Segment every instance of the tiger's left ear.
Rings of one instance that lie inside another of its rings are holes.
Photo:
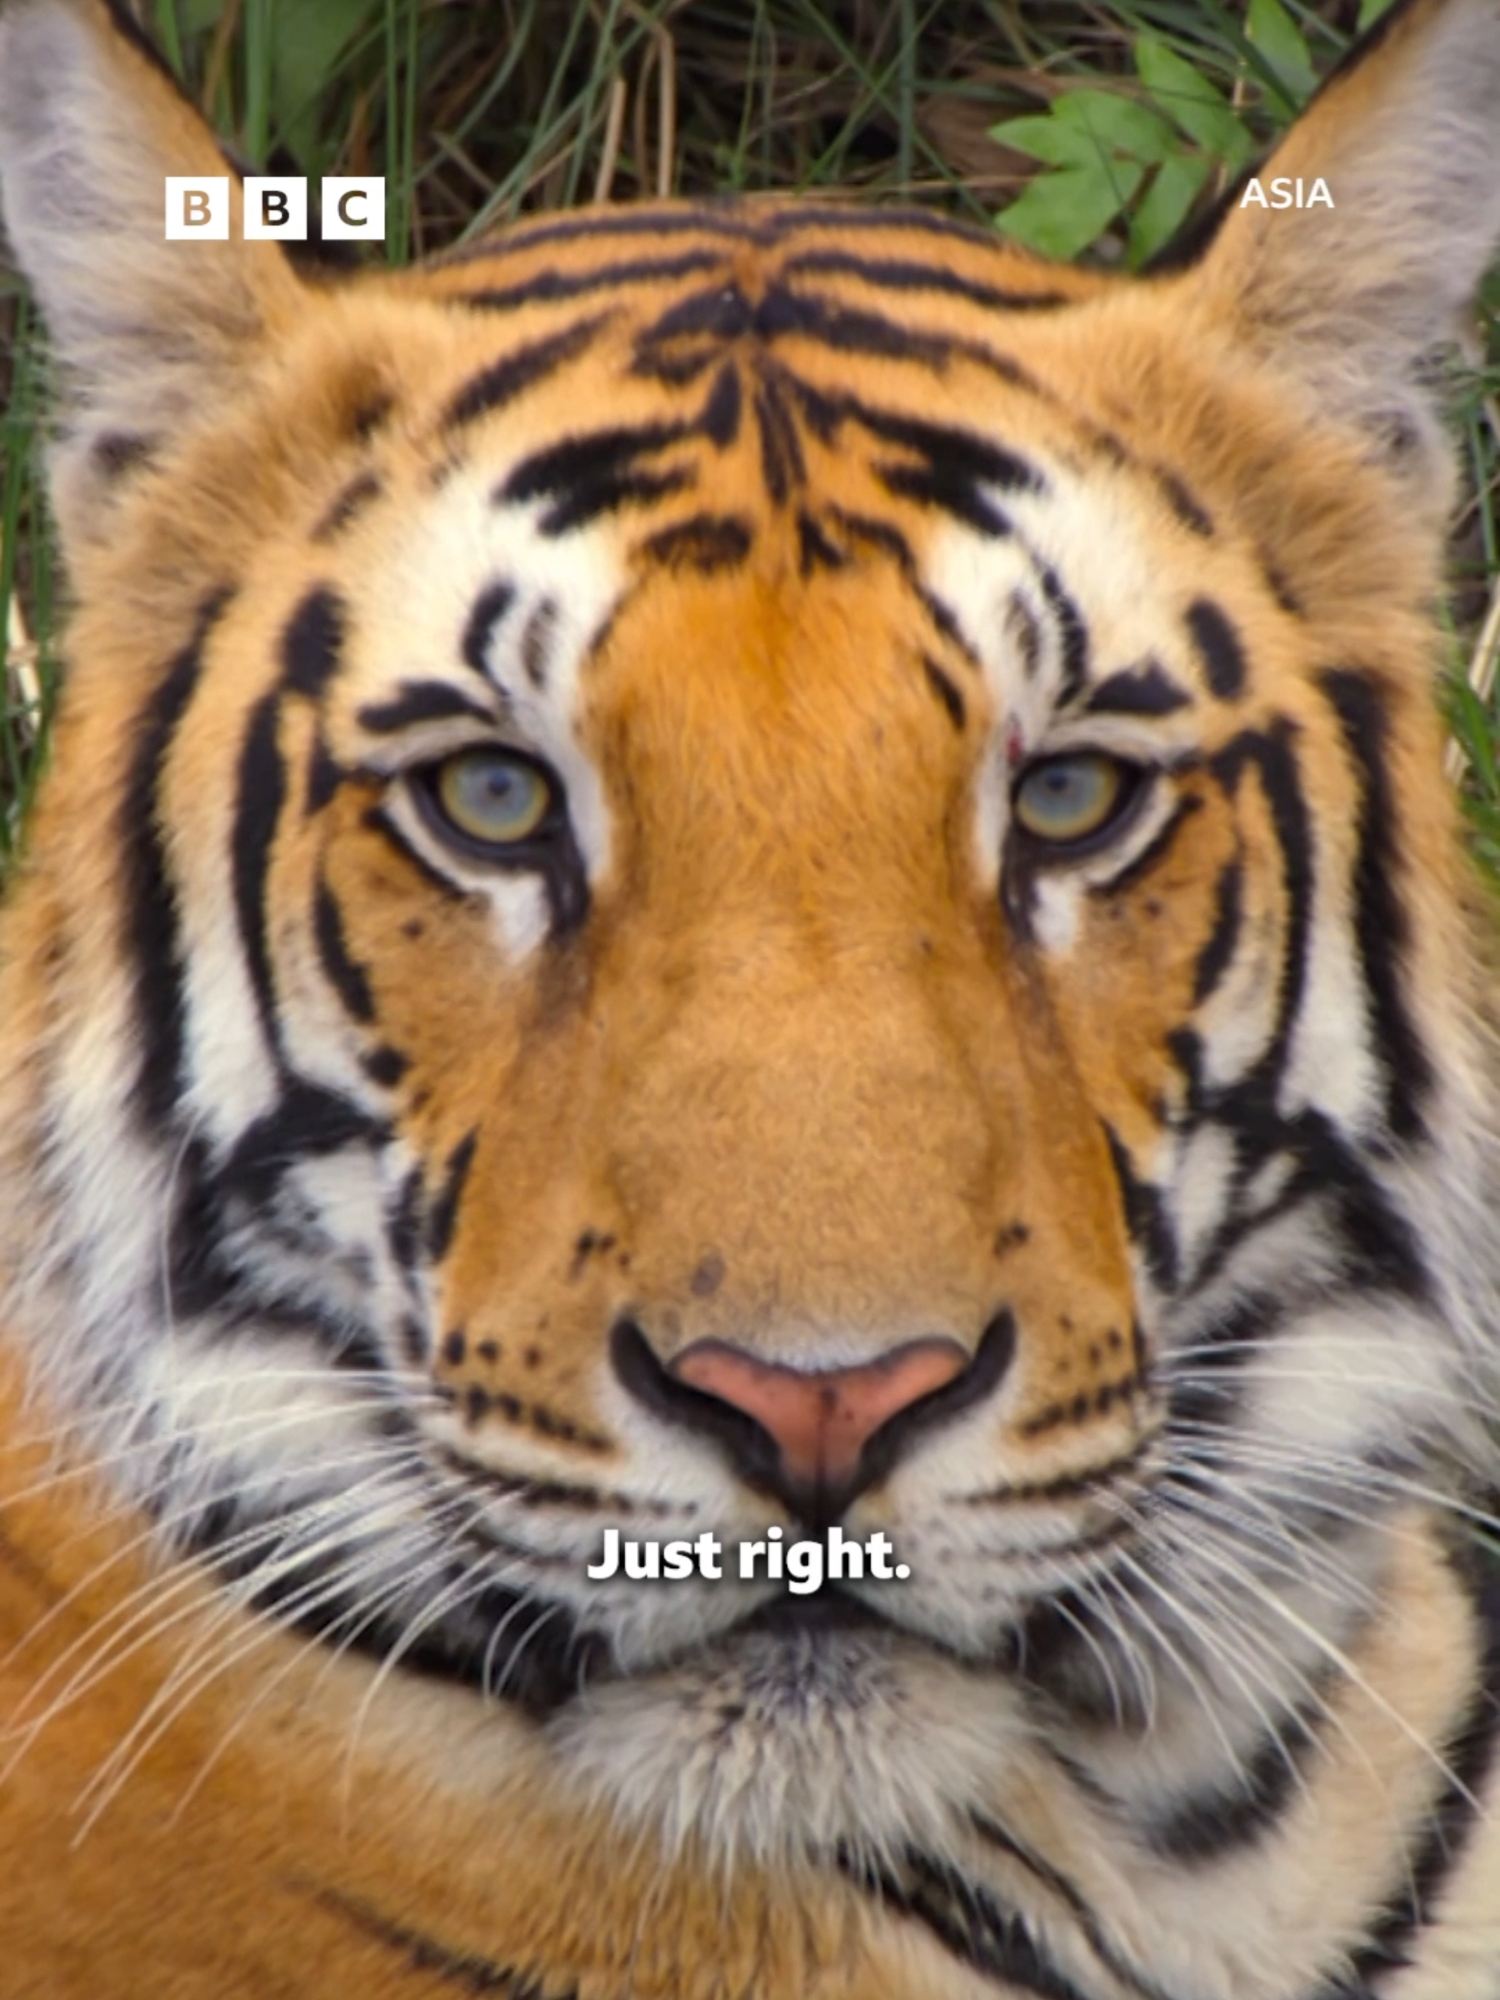
[[[40,304],[58,367],[63,422],[52,464],[54,494],[65,541],[105,532],[114,470],[213,416],[270,340],[305,309],[306,292],[275,243],[242,241],[243,187],[204,123],[124,14],[97,0],[0,0],[0,208],[11,247]],[[224,241],[168,241],[165,237],[165,177],[229,177],[229,239]]]
[[[1453,338],[1500,239],[1500,0],[1402,0],[1337,69],[1256,177],[1267,206],[1242,189],[1188,284],[1254,351],[1307,382],[1319,411],[1365,435],[1373,451],[1415,484],[1414,498],[1438,499],[1448,458],[1432,389],[1434,359]],[[1271,207],[1278,178],[1306,203],[1320,181],[1331,204]]]

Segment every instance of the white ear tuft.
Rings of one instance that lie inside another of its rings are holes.
[[[1433,358],[1452,338],[1500,241],[1500,0],[1410,0],[1387,15],[1323,88],[1256,178],[1265,195],[1278,178],[1308,197],[1321,180],[1331,204],[1276,209],[1241,197],[1214,237],[1196,279],[1215,309],[1231,316],[1240,335],[1308,382],[1322,410],[1366,433],[1374,448],[1412,471],[1428,471],[1443,449],[1430,392]]]
[[[0,211],[18,263],[39,299],[60,368],[66,430],[58,470],[62,487],[90,486],[85,467],[95,459],[102,476],[213,406],[215,392],[265,333],[295,314],[302,289],[274,244],[241,242],[241,190],[208,129],[125,25],[96,0],[5,0],[0,15]],[[165,241],[165,177],[230,174],[231,226],[229,242]]]

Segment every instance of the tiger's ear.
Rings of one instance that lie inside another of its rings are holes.
[[[1277,178],[1307,201],[1320,181],[1331,205],[1260,207],[1248,188],[1239,189],[1194,278],[1216,316],[1228,315],[1239,338],[1307,382],[1321,411],[1365,434],[1374,452],[1415,482],[1423,499],[1445,490],[1446,453],[1432,390],[1434,358],[1452,341],[1500,238],[1500,0],[1401,0],[1336,71],[1256,176],[1269,204]]]
[[[116,472],[213,407],[267,334],[296,316],[304,291],[276,244],[242,242],[242,188],[211,134],[129,23],[96,0],[0,0],[0,212],[18,264],[33,287],[50,333],[62,397],[63,427],[54,462],[54,483],[64,535],[96,530]],[[165,241],[165,176],[227,175],[230,182],[230,237],[221,242]]]

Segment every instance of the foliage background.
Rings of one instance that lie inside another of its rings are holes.
[[[126,0],[193,96],[246,166],[290,172],[384,173],[391,261],[429,252],[524,212],[657,194],[838,187],[877,200],[924,202],[1005,229],[1047,252],[1137,264],[1264,150],[1385,0],[1144,0],[1130,6],[1022,0]],[[14,854],[45,748],[64,598],[39,472],[48,371],[44,339],[21,282],[0,251],[0,644],[0,871]],[[1453,394],[1466,486],[1453,526],[1450,605],[1453,773],[1464,785],[1478,857],[1500,881],[1500,715],[1490,684],[1500,632],[1500,276],[1483,301]]]

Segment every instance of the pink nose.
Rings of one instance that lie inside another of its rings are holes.
[[[952,1340],[929,1338],[901,1344],[867,1364],[837,1370],[805,1371],[783,1364],[768,1363],[736,1347],[712,1340],[695,1343],[672,1362],[669,1372],[689,1386],[724,1401],[753,1418],[779,1445],[784,1476],[797,1484],[838,1487],[852,1478],[865,1443],[892,1416],[955,1379],[967,1367],[969,1356]]]

